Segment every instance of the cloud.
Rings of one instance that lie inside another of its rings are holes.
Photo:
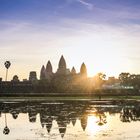
[[[90,65],[97,65],[97,67],[102,64],[102,58],[106,60],[107,66],[105,67],[109,67],[112,65],[112,61],[114,61],[113,65],[117,65],[118,68],[125,68],[124,66],[120,66],[119,62],[125,62],[125,60],[129,62],[138,63],[140,59],[131,59],[133,56],[138,58],[140,51],[139,47],[140,25],[134,24],[122,24],[118,26],[114,25],[110,25],[101,23],[93,23],[86,20],[66,18],[62,18],[57,24],[48,25],[48,23],[44,24],[40,24],[27,22],[10,22],[12,21],[3,22],[3,30],[0,34],[0,51],[1,57],[4,61],[8,57],[9,60],[13,59],[17,64],[21,62],[24,66],[24,63],[29,63],[27,64],[39,68],[41,63],[42,65],[42,61],[47,61],[50,57],[54,59],[55,68],[56,70],[58,58],[53,58],[60,55],[60,54],[64,54],[68,58],[70,66],[75,65],[79,68],[80,63],[84,60]],[[71,56],[73,55],[73,59],[77,59],[77,54],[79,54],[77,62],[75,60],[71,60]],[[103,67],[99,66],[99,70],[103,69]],[[127,71],[130,71],[129,67]],[[31,66],[30,70],[33,69]],[[6,28],[8,24],[8,29]],[[80,49],[80,54],[78,53]],[[110,60],[108,59],[113,58]]]
[[[85,0],[66,0],[66,3],[69,4],[77,2],[84,6],[89,10],[92,10],[94,5],[93,4],[88,2]]]
[[[94,9],[93,8],[93,4],[90,3],[83,0],[78,0],[76,1],[85,6],[90,10]]]

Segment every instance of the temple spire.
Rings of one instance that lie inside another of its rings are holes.
[[[51,80],[53,74],[51,62],[49,60],[46,66],[46,79]]]
[[[52,73],[53,70],[52,67],[50,60],[47,62],[46,68],[46,72],[51,73]]]
[[[74,67],[72,67],[71,74],[76,74],[76,71]]]
[[[87,77],[87,69],[85,63],[82,63],[80,70],[81,77],[82,76]]]
[[[46,71],[44,65],[43,65],[40,72],[40,78],[41,80],[46,78]]]
[[[66,62],[63,56],[64,55],[62,55],[59,62],[57,72],[57,74],[64,75],[68,73],[70,73],[66,66]]]
[[[66,69],[66,62],[63,56],[63,54],[60,59],[58,68],[61,69]]]

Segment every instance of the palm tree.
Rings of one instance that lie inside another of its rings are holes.
[[[5,127],[3,131],[4,134],[7,135],[9,134],[10,130],[7,125],[7,121],[6,114],[5,112]],[[5,81],[7,81],[8,71],[9,68],[11,64],[10,61],[6,61],[4,64],[6,68],[6,74]]]
[[[11,64],[10,61],[6,61],[4,64],[6,68],[6,74],[5,81],[7,81],[8,71],[9,68]]]
[[[6,112],[5,114],[5,128],[4,126],[3,134],[8,135],[10,131],[10,130],[7,125],[7,121]]]

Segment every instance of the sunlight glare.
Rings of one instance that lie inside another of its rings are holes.
[[[88,116],[88,118],[87,131],[91,134],[89,135],[93,135],[106,128],[106,126],[105,125],[101,126],[100,127],[97,123],[99,119],[96,117],[92,115],[93,116]]]

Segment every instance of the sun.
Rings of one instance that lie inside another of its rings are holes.
[[[87,36],[80,36],[73,38],[72,36],[70,40],[64,40],[62,41],[64,41],[62,45],[62,50],[65,55],[68,58],[69,62],[68,64],[70,67],[75,66],[75,67],[78,72],[83,61],[85,63],[87,67],[88,76],[91,77],[95,76],[96,74],[100,72],[104,73],[108,76],[118,76],[124,64],[123,64],[119,62],[125,61],[127,64],[127,61],[123,59],[126,53],[126,52],[120,49],[120,44],[124,45],[123,41],[118,43],[118,41],[111,37],[110,38],[106,36],[107,32],[104,32],[104,33],[99,36],[100,35],[93,35],[93,33],[89,33],[89,35]],[[72,41],[70,42],[71,39]],[[76,47],[71,47],[74,46]]]

